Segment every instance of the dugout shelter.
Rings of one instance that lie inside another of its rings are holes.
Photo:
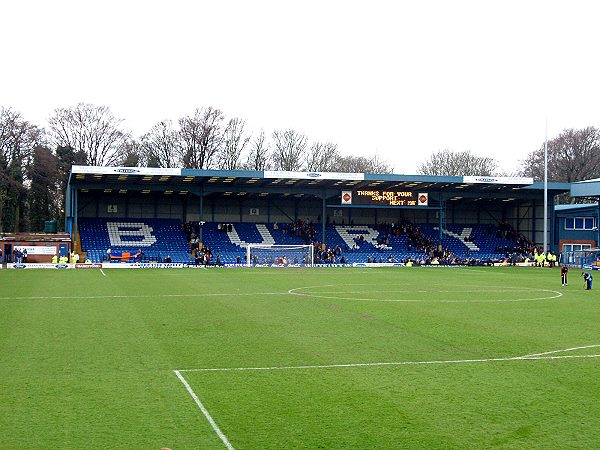
[[[66,194],[65,227],[72,237],[76,249],[79,236],[79,222],[83,219],[105,218],[124,219],[172,219],[180,222],[262,224],[278,225],[299,220],[312,222],[319,231],[320,242],[329,244],[328,225],[373,225],[407,220],[412,223],[432,226],[441,244],[444,231],[460,224],[489,225],[507,224],[536,244],[543,243],[544,184],[529,178],[516,177],[436,176],[392,174],[224,170],[206,170],[170,168],[117,167],[72,166]],[[549,182],[548,187],[548,242],[551,250],[557,251],[559,242],[555,222],[554,196],[570,192],[571,184]]]

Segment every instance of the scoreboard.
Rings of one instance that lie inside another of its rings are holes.
[[[385,190],[357,190],[355,191],[342,191],[341,200],[342,205],[377,206],[387,206],[391,207],[398,206],[406,206],[410,207],[423,206],[428,206],[428,194],[409,191]]]

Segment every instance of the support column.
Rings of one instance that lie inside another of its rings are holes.
[[[535,246],[536,244],[536,201],[532,199],[532,232],[531,230],[532,236],[532,241]]]
[[[204,215],[204,209],[203,211],[204,204],[203,199],[204,195],[203,188],[202,186],[200,193],[199,202],[199,234],[198,238],[200,242],[201,245],[203,245],[203,235]]]
[[[73,222],[72,239],[74,234],[76,239],[77,237],[78,223],[78,190],[75,188],[73,188],[72,196],[73,200],[73,210],[72,212]]]
[[[442,249],[443,227],[444,225],[444,210],[445,206],[441,204],[440,203],[439,214],[438,212],[439,220],[439,239],[438,250],[441,251]]]
[[[199,219],[201,222],[204,221],[204,202],[203,200],[204,196],[203,189],[201,189],[199,200]]]
[[[550,225],[549,230],[550,234],[549,239],[549,250],[556,252],[558,249],[558,242],[555,242],[556,237],[555,222],[554,198],[554,196],[549,196],[548,201],[548,207],[550,211]]]
[[[600,247],[600,198],[599,196],[597,200],[598,204],[598,207],[596,224],[597,234],[596,244],[596,248]]]
[[[71,192],[71,185],[66,190],[65,204],[64,211],[64,221],[65,219],[64,225],[65,231],[69,233],[71,232],[72,209]]]
[[[322,245],[326,245],[326,192],[322,190],[322,212],[321,216],[322,220]]]
[[[446,202],[442,198],[442,194],[441,190],[438,194],[439,209],[438,212],[439,223],[438,248],[439,251],[442,251],[443,230],[445,226],[446,222]],[[429,223],[429,217],[427,217],[427,223]],[[429,212],[429,208],[427,211]]]

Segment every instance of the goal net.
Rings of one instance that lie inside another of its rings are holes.
[[[304,266],[313,266],[314,260],[313,245],[283,245],[247,244],[246,253],[246,266],[289,266],[293,267]]]

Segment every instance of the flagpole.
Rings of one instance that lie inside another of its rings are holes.
[[[547,182],[548,174],[548,162],[547,139],[547,116],[546,119],[545,132],[544,155],[544,212],[543,235],[543,252],[547,252],[547,242],[548,220],[548,186]]]

